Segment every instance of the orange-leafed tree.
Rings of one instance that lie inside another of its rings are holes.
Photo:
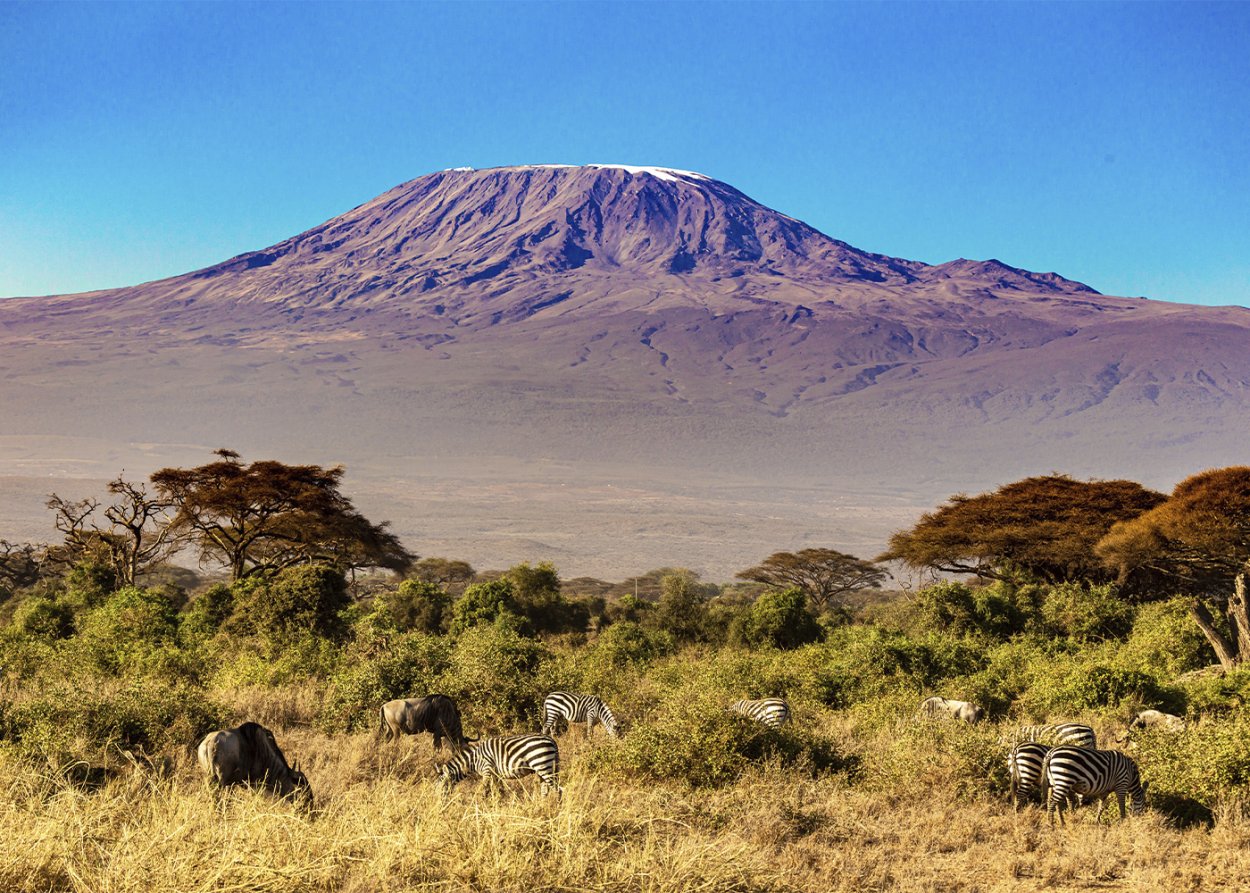
[[[1209,470],[1190,477],[1178,484],[1169,499],[1138,517],[1115,525],[1096,546],[1096,554],[1117,576],[1121,583],[1145,594],[1188,594],[1191,612],[1225,668],[1235,667],[1250,658],[1250,607],[1247,603],[1247,578],[1250,574],[1250,466]]]
[[[1130,480],[1080,481],[1064,475],[1030,477],[976,496],[956,495],[934,511],[924,514],[912,529],[895,533],[878,561],[898,561],[907,566],[1001,580],[1029,578],[1041,582],[1083,581],[1106,582],[1115,576],[1094,553],[1094,547],[1116,523],[1131,520],[1161,504],[1167,497]]]

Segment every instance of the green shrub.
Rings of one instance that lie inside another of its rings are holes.
[[[1154,731],[1136,735],[1136,756],[1142,771],[1143,779],[1149,782],[1151,799],[1166,797],[1191,799],[1210,809],[1229,799],[1243,799],[1250,782],[1250,717],[1238,716],[1192,724],[1182,732]]]
[[[461,633],[477,625],[498,623],[502,627],[519,631],[525,625],[516,602],[514,587],[510,580],[506,578],[469,586],[453,606],[450,630],[453,635]]]
[[[1053,635],[1066,636],[1082,641],[1095,641],[1123,637],[1128,634],[1133,622],[1133,607],[1119,596],[1113,585],[1085,586],[1078,583],[1063,583],[1050,588],[1041,607],[1044,625]]]
[[[1134,707],[1145,704],[1159,704],[1165,702],[1165,693],[1153,676],[1138,671],[1098,665],[1074,667],[1051,696],[1051,712],[1068,712],[1098,708],[1117,708],[1123,705]]]
[[[332,639],[340,638],[345,632],[341,614],[351,603],[344,575],[336,569],[321,565],[300,565],[282,570],[266,585],[249,589],[243,597],[236,589],[237,611],[245,612],[256,631],[274,644],[290,642],[310,633]]]
[[[181,748],[193,748],[206,733],[227,723],[227,712],[197,686],[151,679],[115,687],[94,688],[80,684],[59,686],[45,691],[37,698],[13,704],[5,711],[3,737],[18,743],[24,751],[50,758],[85,758],[116,746],[153,753]]]
[[[974,588],[958,582],[945,582],[922,589],[916,596],[916,608],[923,628],[960,635],[979,634],[1002,639],[1023,629],[1026,619],[1003,584]]]
[[[1192,616],[1186,599],[1175,599],[1168,601],[1142,605],[1137,611],[1129,637],[1122,650],[1119,662],[1126,666],[1160,674],[1164,678],[1170,679],[1183,673],[1208,666],[1216,660],[1214,652]]]
[[[592,769],[634,778],[679,781],[694,787],[716,787],[734,782],[749,766],[767,762],[817,771],[836,770],[846,765],[830,742],[809,733],[790,728],[775,731],[726,709],[720,694],[691,688],[668,698],[652,716],[634,723],[625,738],[594,751],[589,758]]]
[[[318,719],[319,725],[328,732],[346,732],[377,727],[379,707],[388,701],[399,698],[419,697],[439,691],[438,684],[450,665],[451,643],[446,639],[419,633],[413,633],[395,639],[383,653],[362,659],[348,659],[343,662],[342,669],[332,677]]]
[[[373,614],[377,619],[374,626],[399,632],[413,631],[428,634],[438,634],[444,630],[450,619],[451,597],[445,590],[436,584],[414,580],[404,580],[396,591],[383,594],[377,598]]]
[[[86,613],[81,622],[81,632],[74,645],[97,671],[115,675],[154,672],[163,673],[178,665],[178,656],[176,649],[177,616],[173,604],[164,593],[135,587],[126,587],[108,596],[100,606]]]
[[[14,613],[12,625],[15,631],[25,636],[46,641],[52,641],[69,637],[74,631],[74,612],[66,605],[50,597],[44,596],[33,596],[22,601]]]
[[[479,625],[468,629],[457,637],[450,653],[447,668],[435,683],[437,690],[454,698],[461,705],[466,721],[471,717],[475,724],[493,733],[513,729],[523,725],[536,726],[541,702],[547,691],[539,667],[551,658],[551,652],[540,643],[509,629],[494,625]]]
[[[216,634],[228,620],[235,609],[235,593],[230,587],[223,584],[215,584],[192,601],[181,616],[179,626],[179,631],[183,638],[190,641],[198,641]]]
[[[791,649],[820,640],[824,635],[824,629],[808,609],[806,595],[799,587],[783,590],[770,590],[765,592],[743,613],[737,617],[730,630],[730,640],[749,647],[766,645],[786,649]]]

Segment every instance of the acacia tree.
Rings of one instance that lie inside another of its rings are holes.
[[[172,503],[164,498],[149,494],[143,484],[127,481],[120,475],[107,485],[113,501],[102,510],[108,525],[101,525],[95,520],[100,501],[90,498],[72,502],[52,493],[46,505],[55,512],[54,526],[63,534],[63,544],[53,555],[63,562],[74,563],[85,559],[98,560],[112,568],[119,586],[134,585],[141,574],[171,557],[183,544],[179,531],[170,523]]]
[[[271,459],[244,464],[233,450],[217,450],[220,460],[191,469],[165,468],[150,476],[159,494],[176,509],[170,525],[197,545],[202,563],[221,562],[236,580],[252,575],[275,572],[297,564],[325,564],[346,572],[371,567],[404,572],[415,558],[387,528],[387,523],[371,524],[339,490],[344,467],[323,468],[317,465],[288,465]]]
[[[1092,551],[1114,524],[1132,519],[1162,503],[1167,497],[1129,480],[1079,481],[1062,474],[1027,478],[976,496],[955,495],[935,511],[924,514],[912,529],[895,533],[878,561],[899,561],[908,566],[1001,580],[1027,577],[1051,583],[1073,580],[1104,582],[1114,577]]]
[[[835,550],[823,548],[808,548],[795,553],[778,552],[771,555],[758,565],[735,574],[739,578],[781,589],[796,587],[804,593],[808,602],[818,613],[840,607],[842,597],[857,590],[877,587],[889,577],[888,573],[871,562]]]
[[[0,538],[0,589],[18,589],[32,585],[39,580],[46,553],[46,547],[30,543],[14,543]],[[0,590],[0,598],[5,593]]]
[[[1250,467],[1229,467],[1196,474],[1179,483],[1168,500],[1138,517],[1115,525],[1096,546],[1096,555],[1117,574],[1120,584],[1148,595],[1182,593],[1190,597],[1190,611],[1226,669],[1250,660],[1250,606],[1247,602],[1247,579],[1250,574]]]

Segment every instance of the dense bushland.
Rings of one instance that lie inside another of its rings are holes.
[[[1152,827],[1241,828],[1250,785],[1250,672],[1218,650],[1238,636],[1235,594],[1227,618],[1212,612],[1213,592],[1133,573],[1063,576],[1093,566],[1061,554],[1074,543],[1088,551],[1128,509],[1166,509],[1166,498],[1117,483],[1090,494],[1065,479],[1040,479],[1050,545],[1019,547],[1022,493],[1010,489],[1009,531],[979,540],[958,536],[950,518],[972,511],[982,520],[1000,494],[952,502],[893,545],[903,559],[966,564],[982,577],[848,599],[857,581],[884,582],[868,563],[827,549],[775,554],[736,584],[713,585],[682,569],[661,568],[625,585],[563,580],[549,563],[478,573],[461,561],[404,557],[407,577],[352,577],[361,562],[327,563],[323,549],[298,562],[264,552],[235,562],[245,573],[187,589],[126,568],[84,534],[82,550],[26,573],[32,553],[6,552],[17,565],[0,595],[0,785],[11,785],[16,803],[50,798],[83,822],[79,782],[109,792],[110,777],[143,772],[145,789],[172,799],[197,783],[190,750],[207,731],[253,718],[275,728],[290,756],[301,760],[333,822],[349,822],[342,810],[374,809],[393,817],[401,805],[360,795],[400,783],[422,789],[434,771],[425,749],[377,742],[378,708],[389,699],[441,691],[459,701],[470,736],[539,729],[542,698],[555,689],[597,694],[611,704],[625,732],[620,740],[571,728],[560,740],[580,822],[600,823],[589,838],[653,827],[669,802],[689,811],[680,821],[717,840],[733,820],[762,830],[739,840],[751,877],[734,874],[725,861],[689,859],[744,890],[786,886],[766,870],[768,848],[799,853],[851,802],[908,815],[912,802],[957,804],[993,824],[1007,786],[1001,734],[1017,724],[1074,719],[1094,726],[1103,745],[1131,749],[1151,786]],[[987,709],[990,722],[975,726],[919,720],[916,706],[930,694],[975,701]],[[783,695],[792,705],[793,724],[766,730],[725,708],[735,700]],[[1126,733],[1129,720],[1144,707],[1187,717],[1184,731]],[[1120,507],[1102,526],[1057,504],[1070,491]],[[9,885],[34,889],[64,877],[45,865]],[[210,468],[228,478],[250,469],[228,458]],[[645,838],[670,857],[675,838]],[[24,827],[20,806],[7,827],[0,809],[0,830]],[[1133,538],[1135,553],[1116,552],[1127,568],[1145,546]],[[42,780],[28,790],[12,779],[24,772]],[[718,808],[749,789],[756,801]],[[346,530],[364,524],[340,505]],[[647,816],[630,813],[628,803],[646,803]],[[952,821],[929,812],[917,822]],[[582,872],[568,882],[594,886]],[[614,820],[604,803],[627,811]],[[434,878],[417,866],[410,878]]]

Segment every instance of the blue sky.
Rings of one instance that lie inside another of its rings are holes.
[[[0,3],[0,296],[58,293],[127,285],[181,273],[280,241],[422,173],[449,167],[551,162],[659,165],[702,171],[862,249],[936,263],[963,256],[1062,273],[1108,293],[1215,304],[1250,304],[1250,4],[579,3],[352,4]]]

